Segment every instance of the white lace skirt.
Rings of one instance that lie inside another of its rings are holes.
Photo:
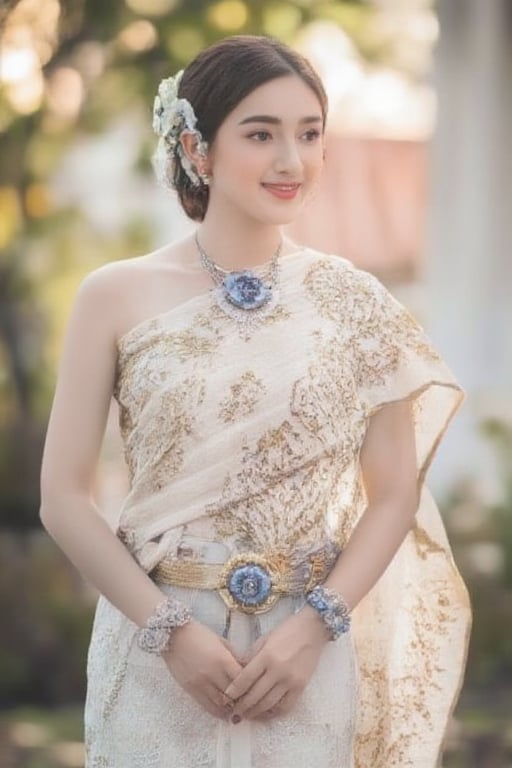
[[[215,718],[205,711],[173,680],[162,658],[139,650],[134,635],[137,628],[101,597],[97,609],[88,658],[88,687],[85,715],[85,730],[87,757],[86,768],[314,768],[352,768],[357,696],[357,675],[355,657],[350,633],[326,645],[314,674],[293,711],[285,716],[264,722],[244,721],[236,725]],[[258,637],[269,632],[301,605],[302,598],[283,598],[269,611],[256,617],[233,611],[227,636],[238,652],[246,652]],[[225,631],[227,609],[216,592],[162,587],[190,606],[196,619],[220,635]],[[204,555],[214,562],[216,545],[212,545]]]

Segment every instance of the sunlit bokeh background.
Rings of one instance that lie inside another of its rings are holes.
[[[446,740],[444,768],[505,768],[512,765],[512,142],[512,5],[506,0],[244,0],[3,0],[0,7],[0,765],[4,768],[81,768],[83,762],[81,714],[85,684],[85,659],[95,596],[41,529],[38,518],[40,458],[65,322],[78,284],[86,273],[110,260],[140,255],[192,229],[170,193],[158,188],[151,173],[151,106],[159,80],[183,67],[203,46],[232,33],[276,35],[309,56],[324,80],[330,100],[326,173],[317,197],[290,232],[297,240],[348,258],[376,274],[421,320],[468,393],[466,404],[441,449],[430,478],[452,540],[456,559],[471,591],[475,617],[466,682]],[[126,482],[112,410],[97,488],[105,513],[113,523]]]

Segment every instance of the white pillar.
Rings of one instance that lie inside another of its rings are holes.
[[[438,121],[432,147],[431,180],[431,206],[427,265],[428,321],[429,331],[468,393],[466,405],[449,433],[433,472],[433,481],[438,487],[449,488],[454,477],[467,473],[477,478],[488,492],[496,486],[496,479],[491,452],[478,434],[477,424],[488,415],[502,415],[512,421],[512,5],[509,0],[440,0],[438,7],[440,23],[440,40],[436,53],[436,82],[438,97]]]

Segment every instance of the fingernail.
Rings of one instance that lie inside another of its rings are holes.
[[[231,719],[231,721],[233,724],[237,724],[241,722],[242,718],[238,715],[233,715]]]

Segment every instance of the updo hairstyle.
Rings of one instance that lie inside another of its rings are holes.
[[[227,116],[245,97],[262,84],[282,76],[297,75],[315,93],[320,103],[325,127],[327,107],[327,97],[320,78],[306,58],[276,39],[260,36],[241,35],[226,38],[200,52],[184,71],[178,89],[178,97],[187,99],[191,104],[197,118],[197,129],[210,147],[219,128]],[[171,172],[172,187],[176,189],[181,204],[187,215],[195,221],[202,221],[206,213],[209,197],[209,187],[202,182],[195,187],[185,172],[179,159],[175,157]],[[166,162],[171,160],[167,154]]]

